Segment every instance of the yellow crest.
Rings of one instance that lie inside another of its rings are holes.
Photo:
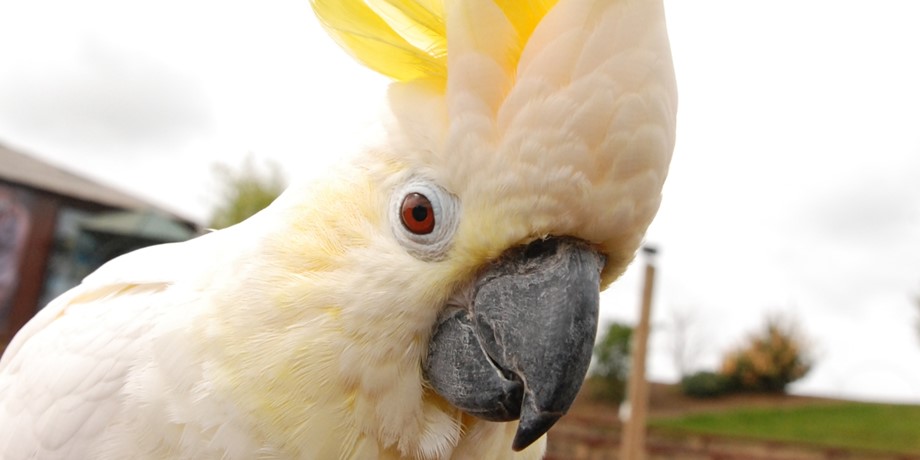
[[[361,62],[372,69],[399,81],[406,81],[422,78],[447,79],[447,28],[444,2],[457,0],[311,0],[314,10],[325,28],[335,40]],[[495,0],[494,4],[501,9],[518,34],[518,57],[526,42],[537,25],[558,0]]]

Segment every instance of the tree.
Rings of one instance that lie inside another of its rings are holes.
[[[812,359],[808,351],[806,342],[793,322],[778,316],[767,317],[765,327],[759,332],[750,336],[744,345],[728,353],[723,361],[721,373],[729,379],[733,387],[740,390],[775,392],[784,392],[788,384],[805,376],[812,367]]]
[[[600,383],[599,396],[620,403],[625,397],[627,380],[629,371],[630,352],[633,328],[627,325],[615,322],[610,324],[600,340],[596,345],[594,351],[594,363],[593,374]]]
[[[697,369],[699,359],[707,347],[704,334],[699,331],[699,318],[694,309],[679,310],[673,309],[670,312],[670,332],[671,358],[682,379],[688,376]]]
[[[209,226],[214,229],[224,228],[241,222],[266,207],[280,195],[285,188],[286,184],[278,164],[270,161],[266,162],[264,169],[260,169],[255,163],[251,155],[247,157],[239,169],[234,169],[224,164],[218,164],[213,167],[213,171],[218,183],[218,202],[212,214]]]

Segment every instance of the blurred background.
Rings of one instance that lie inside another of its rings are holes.
[[[778,317],[794,331],[811,366],[787,388],[793,394],[885,402],[920,403],[920,26],[920,3],[911,0],[871,2],[830,0],[751,2],[732,0],[665,0],[680,94],[678,139],[660,213],[646,239],[660,250],[649,353],[649,378],[671,383],[696,372],[721,370],[727,358]],[[185,239],[219,222],[235,192],[254,180],[269,196],[286,182],[309,180],[362,142],[382,103],[388,81],[353,61],[321,31],[306,0],[157,0],[2,0],[0,36],[0,318],[7,337],[38,308],[111,256],[148,244]],[[641,264],[636,264],[602,296],[602,321],[636,324],[641,286]]]

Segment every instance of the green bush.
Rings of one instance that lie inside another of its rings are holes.
[[[624,399],[626,391],[626,384],[629,370],[630,354],[630,346],[633,332],[633,328],[627,325],[619,323],[611,323],[595,346],[594,353],[594,364],[592,373],[598,383],[595,387],[596,397],[619,403]]]
[[[213,210],[209,227],[215,229],[228,227],[245,220],[268,206],[283,192],[286,186],[281,167],[275,162],[267,162],[267,171],[259,167],[249,155],[238,170],[223,164],[214,165],[214,173],[217,180],[217,203]]]
[[[763,331],[749,337],[746,344],[728,353],[723,360],[721,373],[728,378],[734,388],[741,390],[767,392],[784,392],[788,384],[803,377],[810,369],[812,364],[804,340],[800,337],[794,324],[779,317],[769,317]]]
[[[720,396],[728,393],[731,389],[731,382],[724,375],[709,371],[701,371],[684,377],[681,381],[681,386],[683,393],[689,396],[699,398],[708,398]]]

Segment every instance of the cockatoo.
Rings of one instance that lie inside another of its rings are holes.
[[[314,9],[330,34],[363,64],[394,79],[388,90],[383,135],[327,177],[288,189],[273,205],[243,223],[184,242],[141,249],[111,261],[42,310],[14,337],[0,363],[0,448],[4,459],[373,459],[536,459],[545,454],[545,433],[568,410],[587,372],[595,335],[600,291],[619,276],[633,257],[657,209],[674,144],[676,116],[676,87],[661,0],[313,0]]]

